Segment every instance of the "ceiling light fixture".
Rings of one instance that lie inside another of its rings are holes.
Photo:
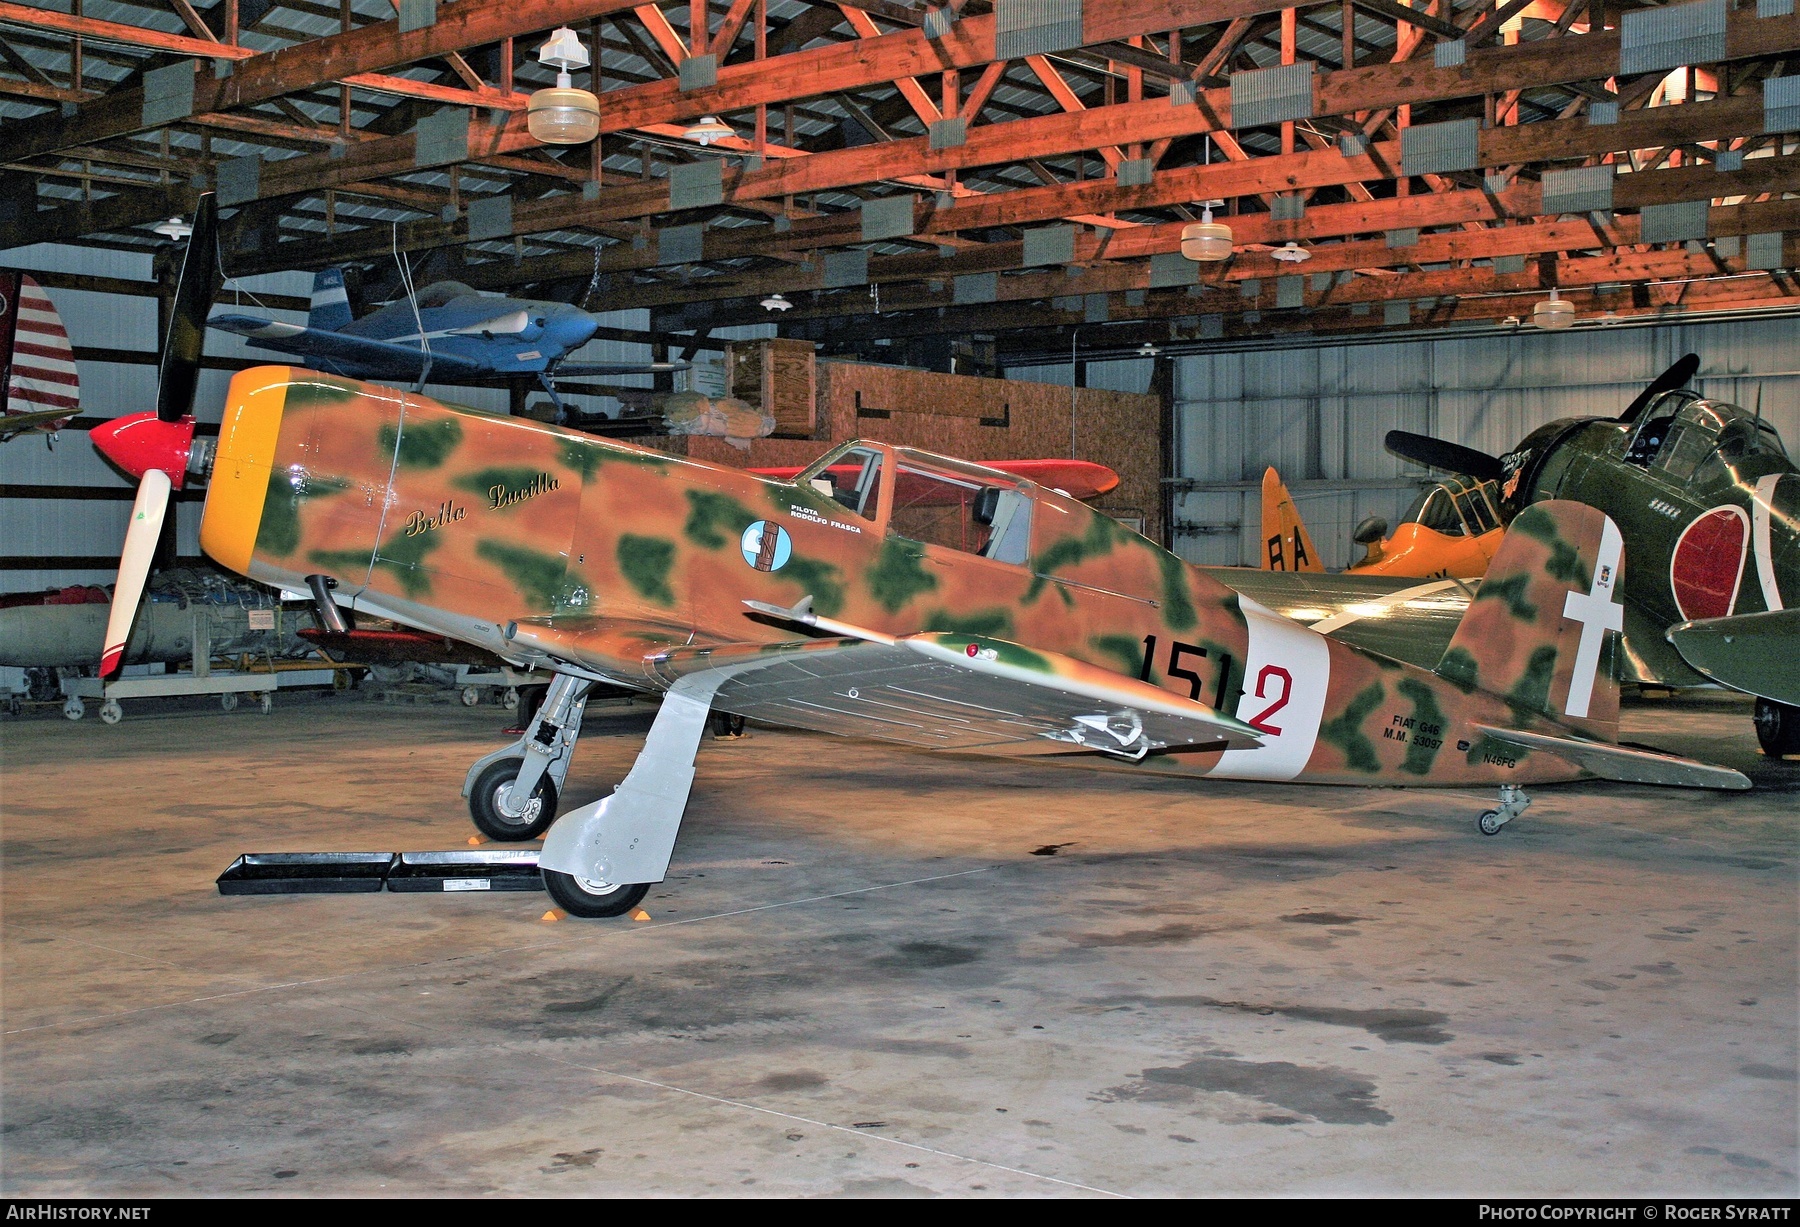
[[[761,300],[760,305],[770,312],[784,312],[792,309],[794,304],[780,293],[776,292]]]
[[[684,133],[685,137],[704,146],[709,146],[721,140],[735,135],[734,130],[715,116],[705,115],[698,121],[688,127]]]
[[[1570,327],[1574,321],[1576,313],[1573,304],[1560,298],[1557,290],[1553,288],[1549,299],[1538,303],[1533,308],[1532,321],[1535,326],[1549,330],[1558,330]]]
[[[545,144],[572,145],[587,143],[598,137],[600,125],[598,98],[591,91],[573,88],[570,71],[588,67],[590,60],[589,52],[572,29],[560,26],[538,51],[538,62],[557,70],[556,86],[535,91],[528,102],[528,130],[533,139]]]
[[[171,242],[178,242],[186,239],[192,235],[192,226],[179,216],[173,216],[159,223],[152,227],[153,231],[168,238]]]
[[[1229,226],[1213,220],[1212,208],[1216,205],[1222,206],[1223,201],[1208,201],[1203,203],[1202,221],[1185,226],[1181,233],[1181,253],[1187,259],[1198,262],[1217,262],[1229,259],[1232,254],[1232,231]]]
[[[1296,241],[1289,239],[1283,247],[1270,252],[1271,257],[1277,260],[1290,263],[1300,263],[1312,258],[1312,254],[1309,250],[1299,247]]]

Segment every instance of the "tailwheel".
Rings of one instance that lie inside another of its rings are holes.
[[[583,918],[603,918],[621,915],[636,907],[647,894],[650,884],[608,884],[547,869],[541,871],[546,889],[556,904],[571,915]]]
[[[1756,701],[1753,719],[1760,747],[1765,755],[1778,758],[1784,755],[1800,753],[1800,707],[1776,702],[1759,696]]]
[[[479,774],[469,792],[469,807],[473,822],[483,834],[498,842],[519,841],[535,838],[547,829],[556,816],[558,797],[556,786],[547,773],[541,777],[530,798],[521,804],[512,797],[513,786],[524,761],[522,757],[507,757],[493,763]]]
[[[1531,803],[1530,799],[1518,785],[1502,784],[1499,788],[1499,808],[1485,811],[1478,817],[1477,825],[1481,833],[1486,836],[1497,835],[1506,824],[1519,817]]]

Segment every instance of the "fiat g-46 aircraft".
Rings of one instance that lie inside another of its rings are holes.
[[[539,863],[552,898],[577,916],[621,915],[665,876],[694,776],[694,758],[711,711],[924,748],[1013,757],[1067,757],[1164,775],[1337,784],[1495,787],[1501,802],[1479,820],[1490,835],[1526,807],[1521,785],[1593,777],[1701,787],[1748,788],[1739,772],[1616,745],[1618,690],[1611,662],[1623,616],[1624,543],[1614,522],[1596,509],[1554,500],[1521,511],[1435,670],[1359,650],[1274,614],[1079,501],[1002,471],[883,443],[845,443],[788,482],[287,365],[247,369],[232,379],[215,448],[198,439],[185,405],[198,348],[165,368],[157,412],[131,415],[93,432],[96,448],[141,481],[117,586],[102,673],[115,668],[172,487],[207,481],[200,544],[220,564],[265,584],[312,596],[328,628],[363,610],[557,674],[546,700],[520,741],[474,763],[464,784],[477,824],[500,839],[546,835]],[[588,694],[599,682],[662,694],[661,707],[634,767],[611,795],[556,817]]]

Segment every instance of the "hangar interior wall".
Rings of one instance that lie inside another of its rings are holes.
[[[1288,482],[1326,567],[1340,569],[1362,553],[1349,539],[1356,522],[1373,513],[1396,523],[1419,488],[1423,471],[1386,453],[1382,440],[1390,428],[1430,434],[1498,455],[1540,424],[1562,417],[1616,414],[1673,361],[1691,351],[1703,360],[1693,386],[1703,394],[1754,408],[1760,389],[1763,415],[1777,427],[1790,453],[1800,453],[1800,327],[1789,318],[1639,328],[1583,329],[1557,335],[1530,330],[1478,339],[1465,338],[1204,354],[1179,358],[1176,367],[1174,546],[1181,556],[1198,563],[1255,565],[1259,550],[1260,484],[1265,466],[1274,465]]]

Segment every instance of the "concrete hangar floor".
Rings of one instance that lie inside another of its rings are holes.
[[[1475,794],[1190,783],[942,758],[759,728],[743,741],[708,741],[671,878],[647,898],[648,921],[546,921],[543,894],[219,897],[212,880],[240,851],[452,848],[472,833],[456,791],[468,762],[500,741],[498,708],[391,709],[351,698],[283,698],[272,715],[140,704],[119,727],[30,718],[5,724],[3,1190],[8,1195],[348,1194],[1005,1195],[1360,1193],[1796,1194],[1796,824],[1800,763],[1759,763],[1743,703],[1690,699],[1629,707],[1626,733],[1747,769],[1760,786],[1748,794],[1681,793],[1603,784],[1538,789],[1529,813],[1494,839],[1475,832]],[[650,717],[642,707],[591,717],[565,804],[585,803],[624,772]]]

